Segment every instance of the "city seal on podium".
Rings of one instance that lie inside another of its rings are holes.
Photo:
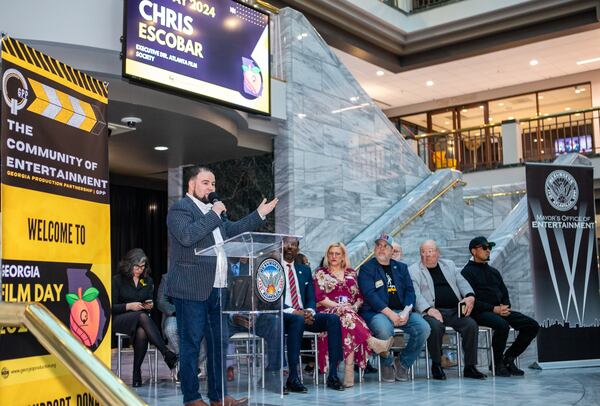
[[[555,170],[548,175],[545,182],[545,192],[547,199],[551,206],[560,211],[567,211],[573,208],[578,201],[579,193],[577,182],[571,174],[563,170]]]
[[[256,289],[261,300],[268,303],[272,303],[278,301],[281,297],[284,291],[285,281],[283,266],[275,258],[268,258],[260,263],[256,273]]]

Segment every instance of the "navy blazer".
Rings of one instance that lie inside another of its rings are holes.
[[[368,322],[373,317],[387,307],[389,297],[387,289],[387,277],[383,268],[377,261],[375,257],[370,260],[362,265],[358,274],[358,282],[359,288],[364,297],[365,301],[360,310],[360,315]],[[416,296],[410,275],[406,264],[394,260],[390,260],[392,272],[392,279],[396,287],[400,301],[404,306],[415,305]]]
[[[216,266],[216,256],[195,256],[195,249],[207,248],[215,244],[212,232],[215,228],[219,227],[224,240],[242,233],[256,230],[264,222],[256,210],[239,221],[223,221],[212,209],[205,215],[191,198],[186,196],[171,206],[167,215],[167,220],[169,243],[169,276],[166,286],[166,296],[189,300],[201,301],[208,299],[214,283]]]
[[[298,289],[303,305],[303,309],[312,309],[316,311],[316,303],[314,287],[312,274],[311,270],[308,266],[298,262],[294,262],[294,266],[296,274],[298,281]],[[287,266],[284,261],[283,266],[284,270],[287,274]],[[291,307],[284,304],[285,309]]]

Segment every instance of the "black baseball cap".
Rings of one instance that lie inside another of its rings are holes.
[[[493,242],[489,242],[486,238],[482,236],[479,236],[472,239],[469,244],[469,251],[474,248],[480,247],[486,245],[490,247],[494,247],[496,244]]]

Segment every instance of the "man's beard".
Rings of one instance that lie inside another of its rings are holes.
[[[209,204],[210,203],[207,196],[205,197],[200,197],[194,190],[193,195],[194,197],[199,200],[205,204]]]

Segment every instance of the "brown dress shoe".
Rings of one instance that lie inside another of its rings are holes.
[[[208,406],[208,404],[203,401],[204,400],[199,399],[192,402],[185,403],[184,406]]]
[[[243,406],[247,405],[248,401],[247,397],[236,399],[228,395],[223,400],[219,401],[211,401],[210,406]]]

